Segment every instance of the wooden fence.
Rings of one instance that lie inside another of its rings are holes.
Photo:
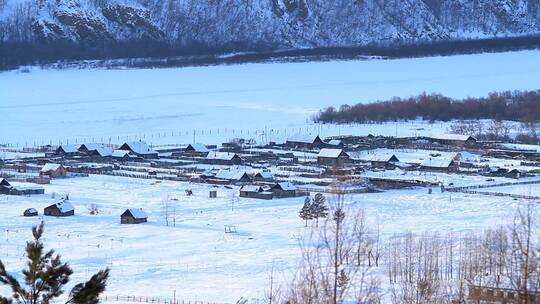
[[[145,296],[113,295],[106,295],[101,297],[100,298],[100,302],[105,303],[117,302],[132,303],[144,303],[167,304],[224,304],[226,303],[211,302],[207,301],[193,300],[188,300],[169,298],[165,297],[149,296]]]
[[[307,187],[298,187],[298,190],[305,191],[312,193],[317,193],[338,194],[354,194],[367,193],[371,193],[375,192],[374,190],[367,188],[361,188],[339,189],[334,189],[330,187],[313,188]]]
[[[540,180],[536,180],[534,181],[511,182],[492,184],[476,185],[461,187],[452,187],[444,189],[450,192],[457,192],[471,194],[487,195],[494,196],[509,197],[519,199],[540,200],[540,196],[536,196],[516,194],[500,192],[489,192],[477,191],[474,189],[482,189],[500,187],[510,186],[523,185],[540,184]]]
[[[445,190],[455,192],[461,192],[464,190],[468,190],[486,188],[490,188],[507,186],[524,185],[536,184],[540,184],[540,180],[535,180],[533,181],[511,182],[500,183],[492,184],[484,184],[468,186],[458,187],[453,187],[445,188]]]
[[[109,171],[111,172],[103,172],[102,175],[107,175],[125,177],[135,178],[148,179],[164,180],[179,181],[189,181],[191,180],[187,177],[181,176],[183,177],[173,176],[153,175],[142,173],[132,173],[113,171]]]
[[[498,192],[486,192],[470,190],[463,190],[458,192],[463,193],[472,194],[487,195],[494,196],[509,197],[518,199],[539,200],[540,200],[540,196],[533,196],[517,194]]]

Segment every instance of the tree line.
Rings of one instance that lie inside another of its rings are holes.
[[[30,65],[49,64],[57,62],[74,62],[84,60],[98,60],[97,65],[104,67],[126,66],[138,68],[195,66],[200,65],[235,64],[254,62],[297,61],[360,59],[372,56],[377,56],[390,59],[477,53],[535,49],[540,47],[540,36],[523,36],[469,40],[425,41],[403,43],[375,42],[364,46],[344,47],[317,47],[305,49],[287,49],[286,46],[268,41],[234,41],[219,46],[197,41],[180,42],[161,39],[142,38],[114,41],[95,41],[91,44],[66,40],[44,41],[28,40],[0,40],[0,70],[12,69],[22,65]],[[139,60],[128,60],[113,63],[112,59],[138,59]],[[230,56],[220,56],[232,52],[246,52]]]
[[[432,121],[446,121],[458,119],[468,120],[475,119],[489,119],[528,122],[535,122],[540,121],[540,90],[533,91],[510,91],[490,93],[487,97],[471,97],[463,99],[453,99],[440,94],[428,94],[424,93],[417,96],[406,98],[395,97],[389,100],[375,102],[366,104],[362,103],[354,105],[343,105],[337,109],[333,107],[326,108],[313,117],[314,122],[329,123],[354,123],[377,122],[421,119]]]

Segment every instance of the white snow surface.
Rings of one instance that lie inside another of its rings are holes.
[[[87,279],[93,272],[108,266],[112,269],[107,295],[124,295],[172,297],[174,289],[178,299],[206,301],[220,303],[235,303],[240,297],[263,299],[268,283],[268,277],[273,267],[276,282],[285,282],[298,263],[300,239],[307,231],[298,216],[304,197],[268,201],[244,198],[237,199],[233,212],[230,206],[232,193],[238,193],[238,186],[231,189],[179,182],[143,180],[92,175],[87,178],[60,179],[43,186],[47,194],[25,197],[0,195],[0,203],[3,207],[0,218],[3,235],[0,239],[0,254],[9,271],[16,271],[24,267],[23,251],[25,243],[31,236],[30,228],[43,220],[45,224],[45,240],[47,247],[53,247],[71,264],[75,271],[71,284]],[[522,202],[502,197],[472,195],[435,191],[430,195],[425,188],[348,196],[351,208],[365,208],[370,223],[380,222],[383,237],[389,237],[397,233],[434,231],[464,233],[512,221],[510,216]],[[25,218],[20,214],[28,208],[41,209],[56,202],[51,193],[69,193],[74,206],[78,211],[75,216],[65,218],[45,217]],[[120,225],[120,216],[126,209],[143,207],[148,217],[148,223],[137,225]],[[163,202],[170,198],[169,226],[165,225]],[[86,211],[89,204],[97,204],[99,215],[91,215]],[[225,225],[235,225],[238,232],[234,234],[223,233]],[[208,199],[208,190],[218,190],[218,199]],[[193,190],[194,196],[186,196],[183,191],[188,188]],[[173,209],[177,224],[171,225]]]
[[[445,124],[417,124],[398,128],[396,124],[349,126],[315,126],[308,123],[311,115],[325,107],[387,99],[395,96],[406,97],[426,92],[438,92],[452,97],[483,96],[493,91],[538,89],[540,81],[540,50],[528,51],[392,60],[370,60],[292,63],[258,64],[160,69],[105,70],[42,70],[34,67],[30,73],[10,72],[0,73],[0,111],[2,115],[2,126],[7,126],[9,132],[0,133],[0,143],[24,145],[56,143],[111,142],[120,144],[125,141],[142,139],[150,144],[203,142],[209,144],[237,137],[282,141],[294,134],[329,136],[346,133],[367,134],[382,134],[403,136],[449,133]]]

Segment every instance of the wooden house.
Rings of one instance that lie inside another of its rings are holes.
[[[85,144],[81,144],[78,149],[78,152],[83,155],[90,155],[90,154],[98,149],[103,148],[103,146],[102,144],[94,143],[83,143]]]
[[[252,185],[245,185],[240,188],[240,197],[248,198],[265,199],[269,200],[273,198],[273,193],[269,191],[270,187],[266,186]]]
[[[111,157],[113,152],[112,148],[100,147],[94,150],[90,151],[89,151],[87,155],[96,158],[102,158]]]
[[[138,208],[130,208],[125,211],[125,212],[121,214],[121,224],[138,224],[147,222],[147,220],[148,216],[146,214],[142,209]]]
[[[420,167],[421,170],[440,172],[455,172],[459,170],[459,168],[457,164],[453,159],[437,158],[429,158],[421,162]]]
[[[521,179],[520,178],[525,176],[526,174],[526,173],[518,169],[511,169],[513,170],[509,170],[508,173],[505,174],[506,177],[517,179]]]
[[[157,158],[158,156],[158,152],[154,151],[148,144],[142,141],[136,141],[132,142],[127,142],[121,145],[120,150],[127,150],[131,151],[134,155],[144,158]]]
[[[135,159],[137,157],[129,150],[114,150],[111,155],[110,157],[115,160],[122,161],[127,161]]]
[[[526,294],[521,290],[513,288],[507,288],[469,285],[469,289],[467,303],[478,303],[501,304],[514,304],[525,303],[536,304],[540,303],[540,293],[536,291],[530,291]]]
[[[229,152],[211,152],[206,156],[205,161],[207,164],[224,165],[238,165],[243,163],[243,160],[238,154]]]
[[[286,141],[286,145],[291,148],[299,148],[308,149],[321,148],[325,146],[326,145],[318,135],[313,136],[311,135],[297,135],[289,137]]]
[[[47,216],[63,217],[72,216],[74,215],[74,208],[72,204],[69,202],[64,200],[49,206],[44,209],[44,215]]]
[[[297,187],[292,184],[288,182],[283,182],[281,183],[277,183],[271,187],[269,191],[273,193],[273,197],[276,198],[280,198],[295,197],[297,193]]]
[[[0,179],[0,194],[11,195],[27,195],[40,194],[44,194],[44,189],[40,187],[16,187],[11,185],[8,181],[4,179]]]
[[[336,166],[340,166],[350,162],[350,156],[346,152],[341,149],[336,149],[324,148],[320,150],[317,156],[317,163],[320,165]]]
[[[264,172],[259,172],[253,175],[253,181],[258,182],[273,182],[274,180],[274,178],[271,172],[266,172],[262,171]]]
[[[81,146],[75,145],[61,145],[55,150],[55,154],[57,155],[69,157],[70,156],[75,156],[79,154],[79,147]]]
[[[247,183],[251,182],[251,179],[247,172],[243,170],[231,169],[221,169],[223,170],[219,170],[215,176],[216,179],[225,180],[234,183]]]
[[[390,169],[395,168],[396,163],[400,162],[395,154],[387,153],[381,153],[374,151],[376,152],[364,153],[359,155],[358,158],[360,161],[369,162],[372,167],[377,168],[383,168]]]
[[[475,137],[467,135],[453,134],[442,134],[434,136],[426,137],[421,138],[431,142],[436,143],[443,144],[441,145],[458,146],[462,147],[465,146],[470,146],[476,144],[477,140]]]
[[[0,194],[7,194],[5,195],[13,194],[14,187],[12,186],[11,185],[7,180],[2,178],[1,180],[0,178]]]
[[[67,174],[67,170],[63,165],[59,164],[52,163],[48,163],[44,165],[40,171],[40,175],[44,175],[47,176],[51,178],[60,177],[65,177]]]
[[[23,214],[24,217],[31,217],[38,216],[38,212],[37,210],[33,208],[28,208],[30,209],[26,209]]]
[[[0,180],[0,186],[9,187],[12,185],[5,179],[3,178],[1,179]]]
[[[210,151],[204,144],[200,143],[196,143],[194,144],[190,144],[186,147],[184,151],[186,154],[198,156],[207,156]]]

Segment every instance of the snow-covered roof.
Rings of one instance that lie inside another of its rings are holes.
[[[201,143],[197,143],[193,144],[189,144],[187,148],[185,149],[189,149],[190,146],[194,151],[202,153],[211,151],[203,144]]]
[[[251,192],[262,192],[263,190],[264,189],[260,186],[254,185],[245,185],[241,187],[240,191]]]
[[[340,140],[335,139],[328,141],[328,143],[329,145],[338,146],[342,144],[342,141]]]
[[[455,159],[464,162],[478,162],[480,161],[480,157],[479,156],[466,151],[461,151],[463,152],[456,153]]]
[[[431,138],[441,140],[448,140],[461,141],[465,141],[470,139],[474,139],[475,138],[469,135],[453,134],[439,134],[431,136]]]
[[[117,158],[122,158],[126,156],[130,156],[131,151],[127,150],[114,150],[111,155],[112,157]]]
[[[51,206],[56,206],[62,213],[71,212],[69,211],[74,211],[74,207],[73,206],[70,202],[63,200]]]
[[[280,182],[282,183],[278,183],[272,188],[280,188],[285,191],[290,191],[295,190],[298,188],[291,183],[289,182]]]
[[[142,155],[149,154],[156,154],[157,152],[150,148],[150,146],[146,143],[142,141],[136,141],[132,142],[127,142],[123,145],[121,146],[126,146],[134,153]]]
[[[320,140],[319,136],[317,135],[305,135],[297,134],[299,135],[295,135],[288,138],[287,141],[288,142],[305,143],[310,144],[314,143],[318,140]]]
[[[228,170],[222,169],[223,170],[219,170],[215,177],[217,178],[229,180],[240,180],[243,176],[247,174],[246,171],[242,170],[238,170],[232,169]]]
[[[37,210],[34,208],[28,208],[30,209],[26,209],[25,212],[32,213],[37,213]]]
[[[83,146],[89,151],[94,151],[98,149],[103,147],[103,145],[98,143],[83,143],[79,148],[80,150]]]
[[[100,147],[95,150],[101,157],[104,157],[111,156],[113,152],[114,151],[110,148]]]
[[[146,213],[140,208],[130,208],[125,211],[131,213],[132,216],[136,219],[144,219],[148,217]]]
[[[40,171],[40,172],[44,172],[55,171],[62,167],[62,165],[60,164],[50,163],[48,163],[44,165]]]
[[[80,147],[80,145],[62,145],[58,148],[60,148],[66,153],[76,153]]]
[[[338,158],[344,151],[341,149],[336,149],[324,148],[322,149],[321,149],[318,155],[318,157],[333,158]],[[346,152],[345,154],[347,155]]]
[[[206,159],[219,160],[231,160],[237,155],[236,153],[222,152],[212,152],[214,153],[209,153],[206,157]]]
[[[438,158],[430,158],[425,160],[419,165],[422,167],[442,168],[449,168],[453,161],[452,159]]]
[[[263,178],[273,178],[273,176],[271,172],[266,172],[262,171],[264,172],[259,172],[255,174],[255,176],[259,176]]]
[[[363,161],[376,162],[389,162],[393,160],[393,159],[398,161],[399,163],[399,160],[395,154],[389,153],[376,153],[372,152],[370,153],[361,153],[356,155],[355,158]]]

